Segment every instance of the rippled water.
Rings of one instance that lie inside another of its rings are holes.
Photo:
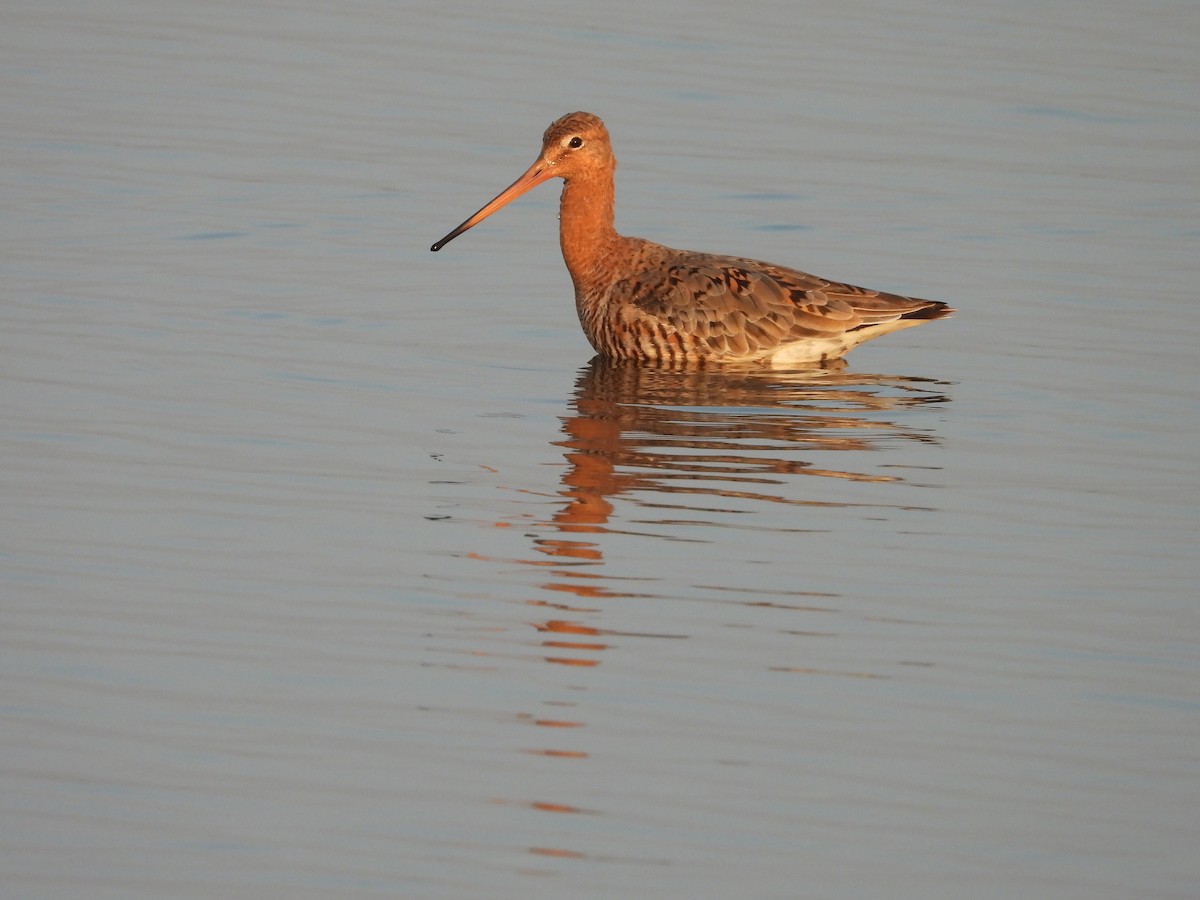
[[[121,3],[8,4],[0,37],[3,441],[0,865],[5,897],[1013,897],[1194,897],[1200,727],[1197,579],[1197,248],[1200,16],[1190,3],[1101,3],[1090,10],[977,2],[829,7],[613,4],[588,11],[550,5]],[[951,301],[959,316],[871,342],[838,368],[815,372],[641,370],[588,359],[555,238],[555,189],[543,186],[435,256],[427,246],[524,170],[552,118],[579,107],[605,116],[618,153],[618,228],[672,245],[762,258],[848,281]]]

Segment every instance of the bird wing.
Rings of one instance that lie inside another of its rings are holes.
[[[610,300],[623,310],[624,326],[638,335],[664,331],[707,346],[714,352],[730,356],[755,356],[800,339],[834,337],[861,326],[892,321],[929,306],[930,302],[829,281],[800,271],[743,258],[685,254],[649,268],[616,284]]]

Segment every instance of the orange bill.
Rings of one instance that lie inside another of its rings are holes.
[[[543,159],[539,159],[512,184],[452,231],[431,246],[431,250],[436,252],[452,240],[519,196],[555,175],[554,168]]]

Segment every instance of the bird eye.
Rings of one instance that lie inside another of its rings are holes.
[[[572,149],[577,149],[583,146],[583,140],[578,136],[573,136],[569,142],[568,146]]]

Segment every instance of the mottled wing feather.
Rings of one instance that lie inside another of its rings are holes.
[[[872,324],[890,321],[932,305],[932,301],[891,294],[854,285],[830,281],[794,269],[738,258],[737,263],[755,268],[789,290],[795,302],[816,314],[828,314],[827,304],[832,300],[843,301],[860,319],[859,324]]]
[[[796,325],[796,308],[778,284],[750,269],[683,262],[648,269],[616,285],[610,298],[613,308],[620,310],[623,320],[618,325],[639,340],[683,342],[685,351],[694,345],[721,356],[751,356],[785,342]]]
[[[925,311],[914,318],[935,318],[953,311],[944,304],[881,292],[827,280],[797,270],[749,259],[679,251],[647,243],[640,271],[615,283],[606,298],[612,335],[630,355],[661,358],[690,357],[744,358],[772,355],[782,347],[809,342],[840,352],[881,331],[874,328]]]
[[[793,341],[835,336],[864,325],[893,321],[928,304],[924,302],[821,279],[803,272],[741,258],[689,254],[649,268],[617,284],[610,299],[623,313],[622,326],[639,339],[662,340],[664,334],[676,336],[676,340],[696,343],[724,355],[744,356],[765,353]]]

